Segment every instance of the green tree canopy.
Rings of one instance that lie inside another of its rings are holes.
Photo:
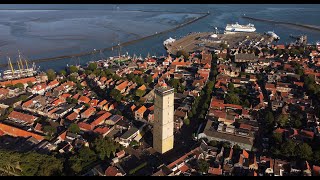
[[[184,124],[188,126],[190,124],[190,120],[187,118],[183,120]]]
[[[135,96],[141,97],[145,94],[145,90],[143,90],[137,89],[135,93],[137,95]]]
[[[60,70],[59,74],[63,76],[66,76],[67,72],[64,70]]]
[[[77,72],[78,72],[78,67],[73,65],[72,64],[69,68],[69,70],[71,74]]]
[[[92,71],[96,70],[97,68],[97,63],[91,63],[88,65],[88,69]]]
[[[273,138],[276,144],[281,144],[283,140],[282,135],[281,133],[273,133]]]
[[[22,83],[18,83],[14,85],[15,88],[24,89],[24,85]]]
[[[49,125],[45,125],[47,126],[44,126],[43,130],[47,135],[51,136],[55,134],[56,132],[57,134],[57,128],[54,127]]]
[[[303,143],[296,146],[296,151],[299,158],[303,160],[311,160],[313,156],[313,152],[311,147],[306,143]]]
[[[282,127],[283,127],[288,123],[289,117],[287,114],[280,114],[282,115],[278,116],[277,121],[278,124]]]
[[[75,173],[79,173],[86,167],[97,160],[97,156],[94,151],[87,147],[82,147],[79,151],[77,155],[72,156],[69,160],[70,166],[71,164],[71,168]]]
[[[225,99],[226,103],[231,104],[235,104],[240,105],[240,100],[239,96],[235,95],[237,94],[231,93],[229,93],[227,94]]]
[[[116,150],[120,148],[120,145],[111,139],[109,138],[97,138],[94,142],[94,144],[93,145],[95,150],[99,156],[99,157],[101,160],[105,160],[107,158],[105,157],[110,158],[112,154],[115,155],[116,151]]]
[[[209,163],[204,160],[205,159],[202,159],[198,160],[198,167],[200,172],[203,173],[207,173],[209,169]]]
[[[56,73],[53,69],[49,69],[46,71],[47,77],[48,75],[48,80],[51,81],[55,79],[56,77]]]
[[[74,123],[70,124],[70,125],[68,129],[69,131],[75,134],[78,134],[80,131],[80,129],[78,125]]]

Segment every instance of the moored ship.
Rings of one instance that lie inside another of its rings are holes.
[[[2,75],[2,79],[4,80],[15,79],[25,77],[29,77],[33,76],[37,74],[37,70],[34,62],[30,68],[28,62],[26,59],[23,59],[23,61],[19,51],[19,58],[16,63],[18,67],[18,69],[14,69],[14,68],[11,61],[10,57],[8,57],[8,63],[9,69],[4,71]]]
[[[256,30],[256,29],[253,24],[249,23],[248,25],[241,25],[237,23],[239,22],[234,23],[236,24],[227,24],[225,30],[226,33],[231,32],[255,32]]]

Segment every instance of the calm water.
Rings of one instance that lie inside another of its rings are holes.
[[[171,4],[149,5],[123,5],[0,5],[0,63],[7,63],[6,56],[15,57],[18,49],[26,56],[30,59],[52,57],[90,51],[102,48],[109,47],[118,43],[140,38],[144,36],[149,35],[169,29],[192,18],[200,16],[192,12],[206,12],[210,11],[211,14],[205,18],[177,30],[135,43],[128,46],[122,47],[122,52],[134,53],[144,56],[149,53],[152,55],[162,55],[166,53],[162,43],[166,38],[173,37],[178,38],[185,35],[190,32],[198,32],[213,31],[213,27],[217,27],[221,32],[227,23],[239,22],[241,24],[254,23],[258,32],[262,33],[267,31],[272,30],[281,37],[280,43],[287,43],[293,41],[289,37],[290,34],[296,35],[307,34],[309,42],[315,42],[320,40],[320,31],[311,30],[289,26],[255,21],[251,21],[240,18],[243,14],[254,17],[315,25],[320,26],[320,4],[312,5],[278,5],[265,5],[261,4],[255,5],[224,5],[220,4],[200,5],[175,5]],[[66,64],[73,64],[79,60],[71,59],[63,59],[64,60],[40,63],[36,64],[43,69],[52,68],[58,70],[66,66]],[[93,59],[101,59],[100,55],[90,56],[81,57],[79,62],[84,63]],[[116,55],[116,52],[106,51],[102,56],[106,57]],[[174,11],[185,12],[177,14],[168,12],[141,12],[143,11]]]

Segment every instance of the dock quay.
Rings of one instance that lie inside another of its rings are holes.
[[[269,36],[264,34],[260,34],[255,32],[242,32],[223,34],[215,34],[212,32],[202,32],[200,33],[194,33],[190,34],[167,45],[166,44],[167,53],[175,55],[178,51],[182,50],[188,53],[193,52],[198,50],[202,51],[203,50],[208,50],[212,51],[218,48],[223,44],[225,44],[230,47],[234,47],[246,44],[265,44],[270,43],[274,40]]]

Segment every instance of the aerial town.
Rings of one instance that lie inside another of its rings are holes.
[[[320,128],[319,124],[320,110],[320,44],[308,44],[304,41],[290,44],[275,44],[259,35],[248,32],[237,38],[237,42],[223,41],[226,35],[206,34],[197,40],[192,48],[182,48],[174,49],[175,43],[184,46],[182,41],[170,39],[164,43],[169,52],[166,56],[148,56],[144,58],[134,56],[120,55],[112,58],[89,62],[85,65],[70,65],[56,73],[52,68],[38,73],[28,67],[28,63],[22,59],[18,60],[19,70],[12,68],[6,71],[6,78],[0,82],[0,174],[12,176],[49,176],[54,175],[75,176],[135,176],[140,175],[153,176],[320,176]],[[200,42],[216,44],[209,47]],[[193,33],[185,38],[198,34]]]

